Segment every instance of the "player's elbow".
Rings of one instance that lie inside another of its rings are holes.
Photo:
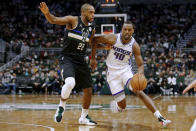
[[[49,20],[47,21],[51,24],[55,24],[54,20]]]
[[[53,19],[49,19],[49,23],[52,24],[59,24],[59,22],[55,19],[57,18],[51,18]]]

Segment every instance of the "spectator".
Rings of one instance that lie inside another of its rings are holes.
[[[11,94],[16,94],[16,75],[15,73],[12,77],[12,75],[9,71],[8,73],[9,70],[8,69],[6,73],[4,73],[4,75],[2,79],[2,83],[5,88],[5,91],[4,89],[3,94],[8,94],[13,93]],[[12,86],[13,92],[11,89]]]
[[[177,93],[176,80],[176,78],[174,74],[172,73],[170,73],[170,74],[167,80],[168,80],[168,83],[169,87],[173,89],[173,95],[176,95]]]
[[[183,89],[184,91],[185,85],[184,83],[185,79],[184,81],[185,77],[185,70],[179,70],[178,72],[177,68],[175,72],[177,73],[177,78],[176,82],[177,80],[177,85],[179,88],[179,94],[182,94]]]
[[[94,92],[98,92],[99,95],[101,88],[103,88],[105,83],[105,79],[100,75],[102,74],[99,74],[94,84],[95,84],[94,87],[93,93]]]
[[[31,80],[33,88],[33,90],[35,94],[39,94],[41,91],[42,82],[40,76],[39,78],[39,73],[37,72],[38,73],[34,74]]]
[[[59,86],[60,82],[59,82],[57,77],[58,77],[57,73],[54,71],[50,71],[47,77],[45,83],[41,86],[44,87],[45,87],[45,93],[48,94],[46,93],[53,94],[55,93],[53,92],[58,92],[59,94],[60,87]]]
[[[157,81],[153,78],[155,78],[153,75],[153,73],[150,73],[150,77],[149,77],[147,86],[145,90],[145,93],[149,94],[150,93],[156,93],[157,91],[156,92],[157,88]]]

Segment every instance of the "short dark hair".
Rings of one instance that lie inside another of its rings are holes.
[[[132,28],[135,29],[135,24],[134,26],[133,22],[129,21],[124,21],[124,24],[122,25],[126,24],[130,24],[134,27]]]
[[[86,3],[82,5],[81,8],[81,13],[84,9],[85,10],[90,6],[94,7],[93,6],[93,5]]]

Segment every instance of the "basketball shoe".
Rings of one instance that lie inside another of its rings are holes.
[[[171,123],[171,120],[168,120],[161,116],[158,118],[159,122],[161,122],[161,124],[163,127],[167,127],[167,125]]]
[[[91,125],[97,125],[97,123],[95,121],[91,120],[91,119],[88,114],[86,117],[81,117],[79,118],[79,122],[80,124]]]
[[[56,111],[54,118],[54,121],[58,123],[61,122],[63,114],[64,114],[64,108],[60,106],[59,106]]]

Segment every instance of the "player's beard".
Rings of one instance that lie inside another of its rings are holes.
[[[125,40],[129,40],[130,38],[131,37],[127,34],[125,34],[124,37]]]
[[[88,22],[89,23],[93,22],[93,18],[92,20],[87,16],[86,15],[86,19]]]

